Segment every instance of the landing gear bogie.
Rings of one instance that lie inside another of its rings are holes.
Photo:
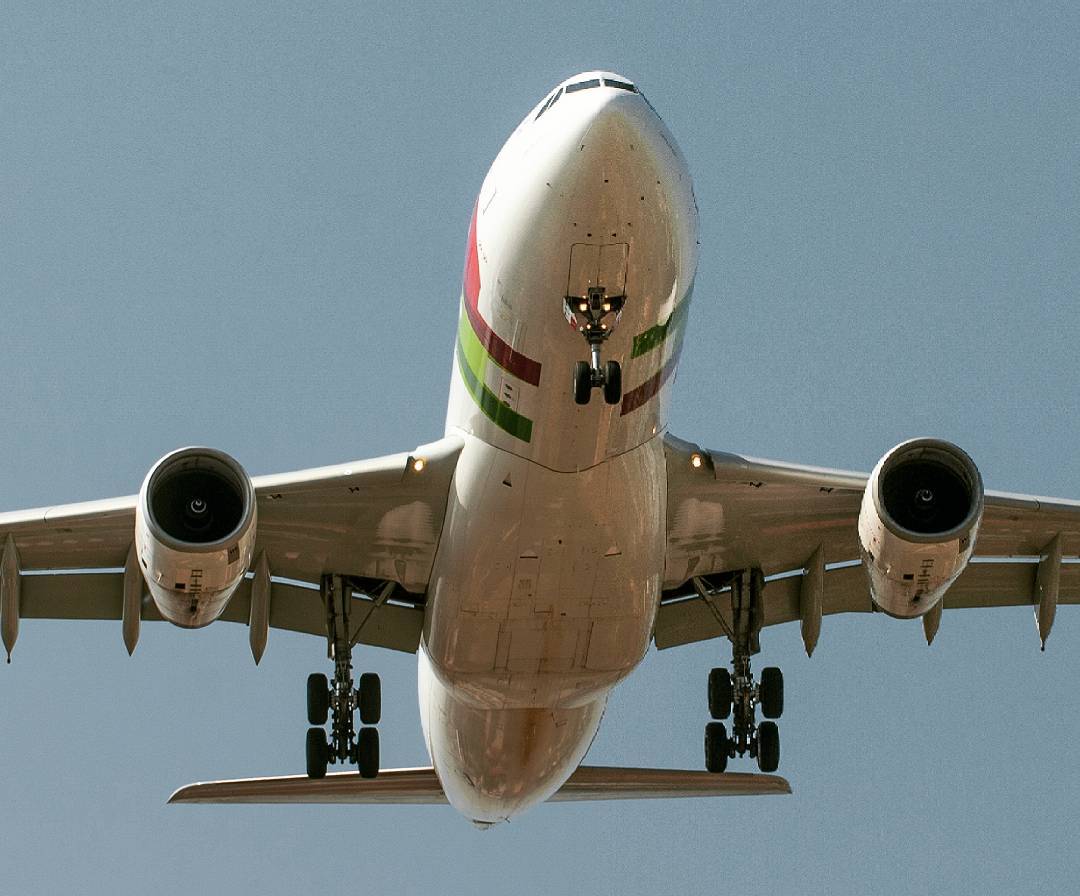
[[[349,622],[349,611],[352,600],[352,587],[342,575],[327,575],[322,578],[321,591],[327,611],[327,634],[330,656],[334,662],[334,674],[332,684],[325,675],[314,673],[307,680],[307,713],[311,726],[323,726],[330,719],[329,740],[323,727],[309,727],[306,743],[307,776],[317,779],[325,776],[329,763],[356,764],[362,777],[375,778],[379,770],[380,754],[378,730],[374,727],[381,719],[381,681],[376,673],[364,673],[359,677],[358,687],[354,688],[352,665],[353,632]],[[364,727],[357,733],[355,723],[358,714]]]
[[[751,667],[751,655],[760,651],[758,639],[762,622],[760,595],[765,582],[760,570],[744,570],[737,573],[693,579],[699,596],[709,607],[720,622],[732,645],[732,672],[722,667],[711,669],[708,680],[708,704],[710,716],[715,720],[731,718],[731,734],[719,720],[707,723],[705,737],[705,759],[708,772],[721,772],[726,769],[727,759],[747,755],[756,761],[762,772],[773,773],[778,769],[780,755],[779,734],[775,719],[782,715],[784,702],[783,676],[779,668],[767,667],[761,671],[760,680],[756,680]],[[720,605],[721,595],[730,599],[730,613]],[[758,707],[767,721],[757,722],[756,716]]]

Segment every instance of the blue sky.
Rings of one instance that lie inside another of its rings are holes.
[[[0,34],[0,458],[0,506],[6,509],[134,493],[153,460],[177,446],[201,442],[231,451],[254,475],[406,450],[441,434],[468,216],[486,168],[517,121],[553,84],[579,70],[610,67],[638,81],[677,137],[691,166],[701,213],[702,257],[670,430],[709,447],[865,471],[894,443],[920,434],[950,438],[973,454],[989,488],[1080,497],[1077,345],[1080,340],[1079,17],[1073,4],[655,4],[429,4],[402,9],[351,4],[10,4]],[[1042,655],[1029,609],[947,614],[932,650],[916,625],[883,618],[826,619],[814,659],[805,658],[795,625],[765,632],[763,660],[786,669],[782,770],[796,789],[791,798],[545,807],[484,834],[445,808],[165,807],[167,794],[187,781],[302,769],[305,675],[327,667],[319,640],[274,632],[261,667],[252,666],[244,628],[222,624],[197,632],[147,625],[133,659],[125,656],[119,624],[24,622],[12,666],[0,669],[0,856],[11,893],[306,892],[339,884],[401,892],[711,892],[734,888],[805,893],[1062,891],[1075,875],[1078,854],[1080,614],[1064,607]],[[590,762],[699,767],[707,669],[729,656],[721,642],[651,654],[614,696]],[[423,764],[412,657],[370,651],[359,663],[384,675],[383,762]]]

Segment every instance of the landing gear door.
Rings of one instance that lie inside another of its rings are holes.
[[[570,265],[566,296],[570,297],[585,298],[589,293],[589,289],[598,285],[597,281],[600,268],[600,246],[594,244],[576,243],[571,246]]]
[[[605,287],[608,298],[625,295],[625,288],[629,245],[624,243],[604,245],[600,247],[599,270],[599,285]]]
[[[603,245],[580,243],[574,243],[571,248],[570,265],[566,296],[583,298],[589,295],[590,288],[603,288],[607,297],[624,295],[629,245],[624,243]]]

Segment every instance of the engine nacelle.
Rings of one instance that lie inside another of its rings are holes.
[[[136,510],[135,539],[140,566],[151,595],[163,617],[181,627],[194,628],[206,625],[218,618],[252,562],[256,530],[256,497],[250,478],[238,462],[224,452],[207,448],[184,448],[165,456],[152,467],[141,488]]]
[[[934,439],[917,439],[900,444],[883,457],[871,475],[863,495],[858,527],[864,565],[869,573],[871,596],[877,607],[891,615],[904,618],[921,617],[941,600],[949,586],[962,573],[972,555],[983,511],[984,491],[980,473],[970,457],[954,444]]]

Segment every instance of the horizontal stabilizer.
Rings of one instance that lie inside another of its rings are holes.
[[[191,784],[179,789],[170,798],[169,803],[270,803],[443,804],[447,801],[433,767],[382,770],[377,778],[364,778],[353,772],[333,773],[321,779],[296,776],[241,779]],[[792,792],[789,783],[780,776],[739,773],[713,774],[703,771],[583,766],[578,769],[550,801],[571,801],[785,794]]]
[[[578,768],[550,801],[606,800],[621,799],[654,799],[698,797],[783,794],[792,793],[787,779],[773,775],[738,773],[717,774],[695,770],[608,767],[582,766]]]

